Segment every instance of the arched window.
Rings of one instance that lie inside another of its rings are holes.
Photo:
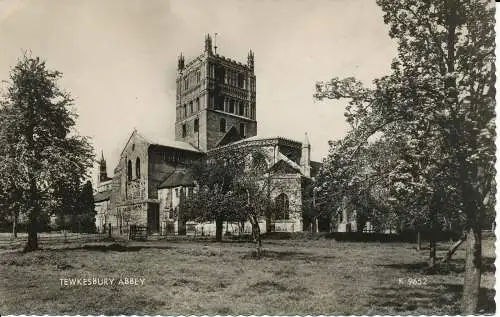
[[[221,118],[220,121],[220,132],[226,132],[226,120],[223,118]]]
[[[140,178],[140,160],[138,157],[136,160],[136,178]]]
[[[235,101],[231,99],[229,102],[229,112],[231,113],[235,113]]]
[[[199,120],[197,117],[194,121],[194,132],[198,132],[199,130]]]
[[[129,159],[127,166],[127,177],[129,181],[132,180],[132,164],[130,160]]]
[[[279,220],[288,220],[289,218],[289,200],[287,195],[283,193],[282,193],[275,198],[276,214],[276,219]]]
[[[267,162],[263,154],[258,152],[252,155],[252,169],[261,171],[265,171],[267,168]]]
[[[244,116],[245,114],[245,107],[244,102],[240,102],[239,105],[239,113],[237,113],[241,116]]]

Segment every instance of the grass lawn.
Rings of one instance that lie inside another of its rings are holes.
[[[223,314],[271,314],[275,315],[320,314],[459,314],[465,252],[462,245],[449,267],[434,274],[424,273],[427,250],[417,252],[414,245],[405,243],[357,243],[321,239],[317,240],[276,240],[264,241],[265,257],[258,259],[251,257],[252,245],[248,243],[228,243],[177,241],[157,241],[129,244],[121,248],[106,243],[56,247],[26,254],[4,251],[0,259],[0,311],[4,314],[103,314],[109,315],[128,314]],[[484,263],[480,304],[483,314],[494,312],[494,237],[484,241]],[[60,278],[115,278],[113,286],[62,286]],[[118,285],[119,278],[144,278],[144,285]],[[442,243],[439,250],[442,254],[448,245]]]

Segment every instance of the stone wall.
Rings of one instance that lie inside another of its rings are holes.
[[[111,212],[110,203],[110,201],[108,200],[107,200],[95,203],[96,217],[95,222],[96,228],[98,232],[102,232],[105,227],[107,228],[108,223],[114,224],[113,223],[117,221],[115,220]]]
[[[189,117],[181,120],[176,121],[175,126],[175,139],[181,141],[189,143],[195,147],[203,151],[207,150],[207,110],[203,110],[194,115]],[[194,131],[195,119],[198,119],[199,125],[198,133]],[[186,135],[184,138],[182,135],[182,125],[186,124]]]
[[[207,114],[206,129],[207,149],[211,149],[215,147],[218,141],[233,127],[235,127],[239,134],[240,128],[240,123],[244,123],[246,131],[246,137],[256,136],[257,132],[257,122],[253,120],[243,117],[227,113],[220,111],[212,110],[214,111],[208,111]],[[225,132],[220,132],[220,119],[223,118],[226,120],[226,127]]]
[[[302,193],[301,174],[281,174],[279,175],[273,175],[271,182],[271,199],[274,203],[280,194],[285,194],[288,199],[289,207],[289,220],[275,220],[275,231],[284,231],[291,232],[302,231],[303,228],[302,223]]]

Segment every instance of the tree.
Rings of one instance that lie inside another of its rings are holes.
[[[54,189],[49,209],[56,215],[56,225],[59,230],[69,230],[73,232],[79,231],[78,230],[76,218],[80,208],[79,203],[79,198],[81,190],[81,181],[76,175],[71,179],[61,179],[53,185]]]
[[[358,144],[363,144],[369,136],[378,131],[390,138],[403,138],[408,145],[407,153],[402,156],[394,170],[392,184],[398,186],[401,197],[409,197],[409,192],[418,193],[418,200],[424,201],[426,207],[418,215],[429,219],[431,232],[438,229],[439,218],[455,219],[465,229],[467,241],[466,264],[462,305],[463,313],[474,314],[477,308],[481,271],[481,221],[494,205],[495,120],[494,3],[486,0],[428,0],[424,1],[402,0],[377,0],[384,13],[384,22],[390,26],[390,36],[398,42],[398,55],[392,63],[392,74],[374,81],[374,88],[365,88],[354,78],[318,83],[316,98],[351,99],[345,111],[347,120],[352,123]]]
[[[44,61],[37,57],[25,54],[11,70],[6,92],[1,101],[0,119],[0,187],[10,192],[12,187],[8,184],[16,184],[20,192],[19,200],[9,200],[11,206],[17,203],[22,206],[21,213],[26,214],[28,221],[27,227],[28,239],[25,251],[37,250],[38,246],[37,235],[44,219],[48,219],[54,207],[61,206],[62,200],[59,194],[61,186],[72,186],[72,181],[83,179],[92,166],[93,154],[87,138],[76,135],[74,130],[76,114],[72,108],[73,100],[70,95],[59,88],[57,81],[62,76],[60,72],[47,69]]]
[[[231,191],[234,180],[238,167],[238,163],[221,156],[216,156],[206,160],[199,162],[192,167],[195,180],[197,184],[197,188],[190,197],[185,197],[187,193],[182,193],[177,217],[182,217],[183,220],[202,222],[215,221],[216,227],[216,241],[222,241],[223,231],[223,221],[230,221],[235,222],[241,220],[234,211],[235,208],[232,203],[234,198]]]
[[[187,219],[197,221],[216,221],[216,235],[218,242],[222,237],[222,221],[239,222],[249,221],[252,226],[252,235],[256,248],[257,256],[261,256],[262,244],[259,222],[263,219],[270,219],[274,211],[271,204],[270,195],[273,188],[272,178],[268,170],[264,155],[259,150],[252,148],[243,148],[233,147],[213,153],[195,169],[197,188],[181,207],[182,211]]]
[[[93,195],[93,190],[91,181],[87,181],[81,189],[78,200],[77,219],[78,227],[77,225],[78,232],[91,233],[95,233],[96,231],[95,221],[96,213]]]

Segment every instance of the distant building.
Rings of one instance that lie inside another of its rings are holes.
[[[303,143],[279,136],[273,137],[258,136],[256,116],[256,83],[254,53],[249,51],[246,65],[215,53],[211,37],[207,34],[203,53],[187,62],[181,54],[178,59],[175,132],[175,140],[155,140],[134,130],[123,148],[111,182],[106,176],[100,177],[102,192],[98,189],[95,198],[99,210],[96,222],[99,228],[109,224],[120,229],[135,224],[147,226],[151,233],[188,234],[192,231],[205,234],[214,234],[215,223],[198,224],[182,221],[182,210],[178,210],[180,201],[189,198],[196,184],[190,168],[195,161],[201,160],[229,148],[257,148],[263,155],[261,159],[271,173],[273,185],[271,198],[279,210],[278,216],[267,226],[262,218],[261,229],[264,233],[267,227],[275,231],[307,231],[311,229],[310,219],[304,219],[302,214],[303,194],[303,180],[314,177],[321,164],[310,160],[311,147],[306,133]],[[227,231],[250,230],[250,226],[238,229],[237,225],[226,224]],[[100,170],[105,162],[102,157]]]
[[[101,155],[101,159],[99,163],[99,173],[97,181],[97,185],[95,189],[94,197],[94,201],[96,213],[96,227],[98,231],[103,231],[105,225],[112,222],[112,214],[109,202],[110,202],[112,179],[108,177],[107,172],[106,160],[104,159],[104,155],[102,151]],[[114,222],[116,223],[116,217]]]

